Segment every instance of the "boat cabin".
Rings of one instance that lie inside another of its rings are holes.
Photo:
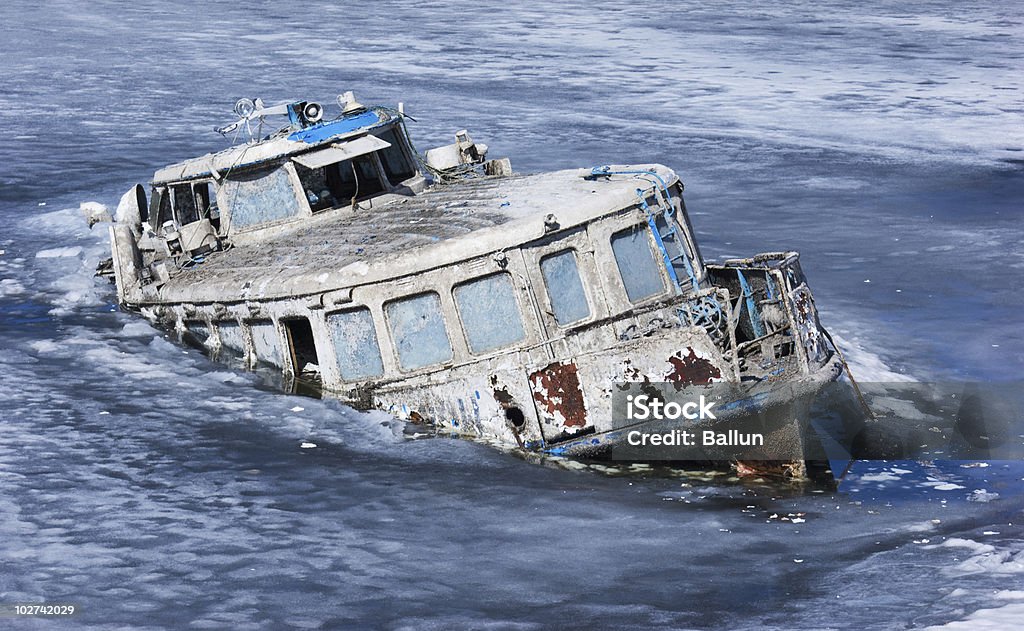
[[[252,238],[265,238],[270,232],[298,224],[315,214],[362,204],[368,208],[388,201],[395,196],[410,196],[425,189],[426,181],[417,166],[415,155],[400,118],[381,107],[278,137],[269,137],[255,145],[242,145],[166,167],[155,174],[144,219],[156,236],[181,235],[180,241],[171,240],[173,248],[201,254],[211,250],[213,241],[226,239],[238,244]],[[199,240],[192,233],[199,232]]]

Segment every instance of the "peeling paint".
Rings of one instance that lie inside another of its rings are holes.
[[[576,364],[572,362],[555,362],[540,370],[530,374],[529,379],[534,399],[545,422],[552,423],[558,427],[573,428],[587,426],[587,413],[578,375]]]
[[[820,337],[817,311],[814,305],[812,296],[806,285],[802,285],[791,292],[791,298],[793,306],[796,327],[799,331],[802,343],[806,351],[807,357],[815,361],[820,360],[825,350]]]
[[[695,385],[705,385],[721,379],[721,372],[710,360],[697,356],[694,348],[687,348],[688,354],[684,356],[682,351],[678,351],[667,359],[672,369],[665,375],[665,381],[673,384],[677,391],[686,386]]]

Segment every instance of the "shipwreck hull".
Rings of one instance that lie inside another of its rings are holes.
[[[120,304],[212,351],[237,353],[249,367],[263,364],[359,407],[381,409],[410,422],[429,423],[441,433],[484,438],[511,448],[584,457],[615,447],[625,424],[616,408],[622,393],[639,384],[662,384],[673,390],[734,384],[778,398],[797,391],[778,384],[835,380],[837,351],[826,338],[795,253],[771,253],[715,265],[705,264],[693,235],[678,176],[663,165],[619,165],[527,175],[514,175],[507,160],[483,161],[486,148],[459,131],[454,144],[419,157],[406,133],[403,112],[381,107],[365,108],[350,98],[339,118],[322,122],[320,105],[300,102],[278,107],[238,108],[243,122],[287,109],[292,125],[264,139],[167,167],[155,173],[149,204],[140,185],[124,195],[110,231],[113,269]],[[768,434],[780,437],[799,420],[779,420]],[[729,395],[719,403],[741,407],[748,395]]]
[[[575,458],[606,458],[641,461],[682,459],[675,454],[623,449],[629,432],[664,433],[682,428],[723,431],[741,426],[744,419],[788,403],[788,410],[823,384],[841,377],[843,365],[830,347],[820,352],[825,361],[802,361],[795,352],[811,348],[807,343],[789,344],[794,353],[774,360],[769,380],[736,380],[738,369],[705,328],[690,326],[684,314],[693,297],[679,296],[618,318],[593,322],[557,339],[401,378],[382,379],[346,388],[343,380],[327,376],[351,356],[330,349],[335,345],[327,311],[307,308],[308,299],[279,300],[262,303],[157,305],[141,309],[148,318],[210,349],[227,350],[251,365],[266,364],[296,375],[300,365],[310,359],[323,368],[318,380],[323,392],[363,409],[380,409],[409,422],[430,424],[439,434],[485,439],[509,447]],[[677,392],[724,386],[742,387],[719,401],[717,423],[650,422],[629,424],[616,409],[616,396],[643,384],[659,384]],[[806,438],[806,413],[761,418],[766,447],[756,458],[763,460],[793,460]],[[704,463],[737,461],[736,452],[708,450],[698,458]],[[375,296],[381,306],[387,303],[387,291]],[[801,329],[793,327],[797,341]]]

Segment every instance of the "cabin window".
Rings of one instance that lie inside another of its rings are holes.
[[[169,192],[166,187],[154,188],[151,198],[149,213],[154,231],[162,231],[163,224],[169,221],[173,221]]]
[[[326,173],[327,168],[335,168],[336,164],[325,168],[310,169],[296,163],[296,169],[308,202],[312,211],[316,212],[341,205],[342,201],[339,191],[333,189],[329,186]]]
[[[371,312],[367,307],[329,315],[327,321],[334,341],[338,365],[342,378],[347,381],[379,376],[383,374],[383,364]]]
[[[241,328],[237,321],[224,321],[218,323],[217,327],[222,347],[229,349],[238,353],[245,353],[246,347]]]
[[[519,309],[510,274],[500,273],[461,284],[454,289],[454,296],[470,350],[475,353],[482,353],[520,341],[525,337]]]
[[[311,169],[296,163],[296,168],[307,199],[313,212],[350,204],[353,199],[357,200],[380,193],[384,190],[375,162],[371,155],[362,155],[349,160],[345,160],[319,168]]]
[[[402,148],[396,128],[392,128],[380,134],[379,137],[390,144],[390,146],[377,152],[388,180],[394,186],[414,176],[415,171]]]
[[[299,206],[287,171],[281,166],[271,169],[261,169],[228,176],[221,186],[220,199],[227,200],[230,210],[230,220],[232,228],[244,228],[290,218],[299,215]]]
[[[198,220],[199,216],[191,184],[186,183],[171,186],[172,200],[172,204],[178,225],[181,226],[192,223]]]
[[[181,183],[172,185],[168,188],[154,188],[149,214],[155,218],[154,229],[169,221],[173,221],[180,227],[209,217],[217,225],[219,216],[214,186],[209,180],[196,183]]]
[[[427,293],[390,302],[386,306],[386,313],[390,328],[398,353],[400,366],[405,370],[413,370],[425,366],[450,360],[452,356],[452,349],[446,330],[438,293]]]
[[[629,300],[634,303],[664,291],[663,277],[652,250],[647,225],[643,224],[615,234],[611,238],[611,245],[618,269]]]
[[[547,291],[554,317],[558,325],[564,326],[586,318],[590,315],[590,309],[579,273],[575,253],[570,249],[544,257],[540,262],[540,267]]]
[[[282,354],[281,356],[278,330],[272,320],[256,320],[249,323],[251,337],[255,354],[258,360],[279,367],[283,367]]]
[[[193,194],[200,218],[206,218],[211,215],[211,211],[215,212],[217,208],[216,189],[213,183],[208,181],[203,181],[193,184]]]

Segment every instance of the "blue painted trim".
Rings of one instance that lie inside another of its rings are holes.
[[[294,132],[288,136],[288,140],[316,144],[327,140],[333,137],[352,132],[362,128],[373,128],[384,122],[390,122],[391,117],[386,115],[382,118],[381,114],[373,110],[369,110],[356,115],[317,124]]]
[[[647,216],[647,222],[658,248],[661,253],[663,259],[664,265],[673,284],[678,289],[680,286],[680,282],[671,263],[671,258],[665,247],[663,240],[657,227],[654,215],[648,211]],[[642,205],[647,211],[647,203],[641,198]]]
[[[699,285],[692,267],[689,256],[687,256],[685,248],[681,242],[680,244],[681,251],[680,253],[685,265],[686,269],[692,288],[695,292],[699,290]]]
[[[670,195],[666,184],[662,177],[655,171],[651,170],[638,170],[612,171],[610,165],[605,165],[600,167],[593,167],[591,171],[591,177],[607,176],[614,175],[632,175],[649,177],[653,177],[657,180],[666,196]]]
[[[647,221],[660,251],[668,274],[676,287],[682,289],[680,282],[672,264],[672,260],[666,249],[660,232],[656,225],[656,219],[650,210],[643,193],[643,189],[637,189],[640,207],[647,213]],[[667,200],[672,198],[667,185],[663,178],[654,170],[636,170],[612,171],[609,165],[592,168],[590,178],[615,175],[633,175],[641,179],[654,178],[657,182],[651,182],[652,184],[659,185]],[[684,245],[680,242],[680,252],[693,290],[697,292],[700,288]],[[669,226],[670,233],[676,233],[676,229],[671,226],[669,216],[675,213],[673,208],[662,208],[659,201],[659,209],[666,218],[666,222]]]

